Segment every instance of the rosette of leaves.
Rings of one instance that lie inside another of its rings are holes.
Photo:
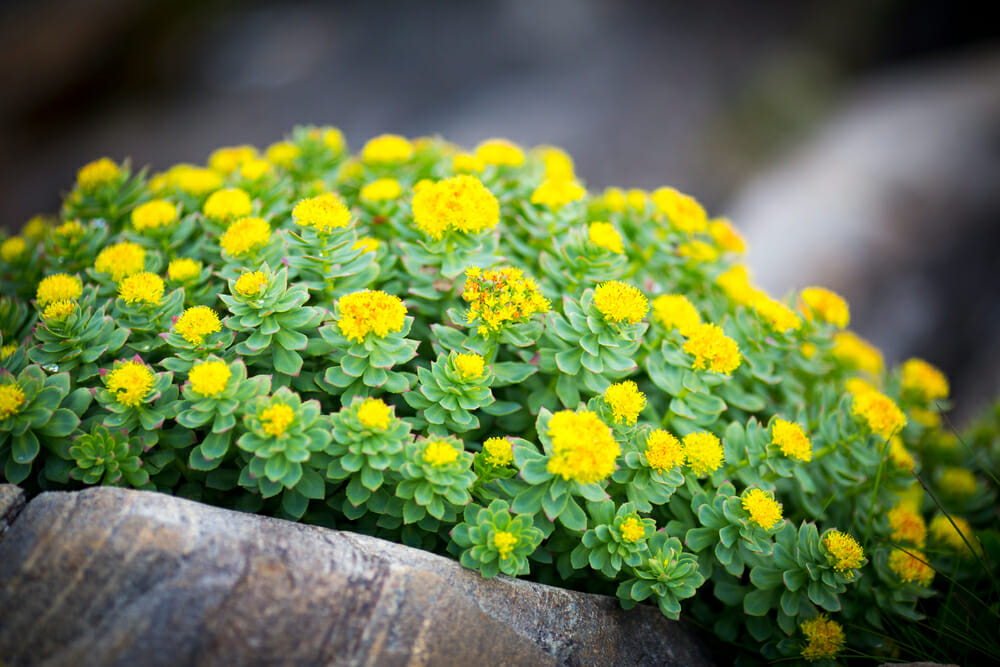
[[[495,400],[490,389],[494,376],[491,369],[483,366],[481,357],[477,355],[466,355],[453,352],[446,355],[442,352],[429,368],[418,367],[419,382],[416,390],[404,393],[403,397],[410,406],[419,411],[422,418],[435,432],[445,430],[453,432],[472,431],[479,428],[481,422],[471,411],[489,407]],[[478,368],[463,367],[464,360],[475,357],[479,360]]]
[[[137,353],[145,355],[162,346],[165,341],[160,335],[162,331],[167,330],[172,319],[180,315],[183,311],[184,289],[176,289],[168,293],[159,304],[141,303],[129,303],[121,298],[116,299],[112,307],[112,315],[119,325],[131,331],[127,345]]]
[[[609,499],[595,503],[587,503],[587,509],[591,519],[590,526],[569,556],[573,569],[580,569],[588,565],[613,580],[624,565],[637,566],[641,563],[642,555],[647,549],[647,540],[656,532],[655,520],[640,517],[634,504],[625,503],[616,509],[613,501]]]
[[[461,550],[460,561],[464,567],[478,570],[486,578],[494,577],[501,572],[511,577],[529,573],[528,558],[543,540],[543,532],[533,526],[531,515],[512,516],[507,502],[497,499],[486,508],[476,505],[467,506],[464,513],[464,521],[453,528],[450,534],[453,541]]]
[[[95,395],[99,405],[111,413],[103,417],[103,424],[111,429],[121,429],[132,433],[136,432],[146,449],[157,443],[165,422],[175,417],[177,405],[178,389],[173,383],[173,373],[169,371],[157,373],[153,373],[137,354],[127,362],[115,362],[112,371],[102,371],[102,378],[107,385],[96,390]],[[110,374],[124,363],[138,364],[145,368],[152,378],[152,382],[147,391],[135,396],[135,400],[123,400],[120,394],[110,390],[107,384]]]
[[[513,448],[515,444],[531,447],[530,443],[519,438],[509,437],[487,439],[481,450],[475,453],[473,461],[473,470],[476,475],[476,481],[472,490],[473,496],[482,502],[494,500],[503,497],[504,491],[498,485],[492,483],[498,480],[510,479],[516,475],[517,471],[513,466]]]
[[[64,462],[69,459],[69,437],[81,422],[79,416],[85,412],[91,401],[91,394],[82,387],[70,392],[70,377],[67,372],[48,375],[37,365],[30,365],[16,377],[7,371],[0,371],[0,463],[3,467],[3,476],[9,483],[18,484],[27,478],[43,446]],[[50,455],[45,462],[53,461],[52,475],[60,478],[63,466]]]
[[[328,231],[320,231],[311,227],[301,226],[285,231],[290,253],[286,260],[289,267],[298,273],[298,279],[309,289],[325,295],[329,301],[347,293],[370,285],[379,274],[380,268],[374,261],[374,255],[358,245],[356,228],[352,225],[342,228],[334,228]]]
[[[678,620],[681,609],[680,600],[692,597],[706,580],[699,570],[698,559],[692,554],[683,551],[680,540],[658,530],[647,542],[647,549],[642,555],[640,564],[625,568],[632,576],[621,582],[617,589],[617,595],[623,607],[629,610],[638,602],[654,597],[661,612],[670,619]]]
[[[140,457],[143,450],[141,441],[137,438],[129,438],[125,431],[110,431],[102,425],[96,425],[91,433],[79,435],[75,440],[69,451],[75,465],[69,473],[69,477],[90,485],[130,486],[134,488],[144,488],[149,486],[149,476]]]
[[[488,266],[494,264],[498,256],[498,238],[495,231],[488,230],[477,233],[466,233],[448,232],[439,240],[427,237],[414,242],[404,242],[400,244],[401,258],[404,268],[413,281],[410,292],[429,300],[437,301],[445,294],[433,286],[437,274],[448,280],[454,279],[469,266]],[[439,270],[433,274],[428,273],[423,267],[433,267]]]
[[[317,375],[317,383],[331,393],[341,394],[342,404],[349,404],[356,396],[366,396],[383,392],[400,394],[409,390],[413,378],[412,374],[392,370],[394,366],[402,365],[416,356],[420,341],[408,338],[413,322],[413,317],[405,316],[402,330],[381,336],[369,333],[360,341],[353,341],[345,337],[336,323],[324,325],[317,332],[331,346],[334,363],[327,368],[322,378]],[[334,320],[339,317],[335,306]]]
[[[116,354],[124,345],[131,333],[130,329],[120,327],[113,318],[105,314],[106,304],[95,306],[95,291],[91,287],[84,295],[76,309],[64,318],[42,319],[34,328],[34,338],[38,343],[28,349],[28,358],[45,368],[62,371],[72,370],[77,384],[84,384],[98,373],[100,360]]]
[[[382,486],[392,479],[389,471],[401,469],[405,462],[403,451],[406,443],[412,439],[409,423],[395,416],[392,408],[378,399],[355,398],[352,403],[331,416],[333,438],[323,451],[331,457],[326,470],[326,478],[333,482],[348,480],[345,490],[346,500],[342,510],[349,519],[361,518],[371,507],[374,511],[388,502],[388,495]]]
[[[127,160],[120,165],[118,176],[93,190],[86,190],[76,187],[64,201],[61,214],[64,219],[78,218],[82,220],[104,219],[114,230],[120,230],[131,211],[145,196],[145,168],[132,175],[130,162]]]
[[[298,156],[284,167],[296,181],[307,181],[332,177],[339,166],[349,154],[347,147],[339,131],[334,128],[307,125],[294,127],[289,142],[298,149]],[[339,141],[333,141],[330,137],[330,133],[336,133],[339,137]]]
[[[651,511],[653,506],[666,504],[677,490],[685,482],[681,463],[670,469],[657,468],[652,466],[647,456],[646,446],[650,436],[648,428],[636,432],[626,443],[624,454],[619,461],[619,466],[612,475],[612,481],[615,485],[615,494],[624,495],[630,503],[634,504],[638,511],[645,512]]]
[[[0,299],[0,337],[4,344],[17,342],[24,339],[29,332],[29,327],[35,322],[35,313],[33,309],[29,308],[27,302],[4,295]],[[37,285],[37,280],[29,286],[32,292]]]
[[[660,349],[646,355],[644,364],[650,380],[667,395],[666,409],[675,428],[687,423],[686,431],[715,424],[728,406],[722,395],[735,396],[736,402],[732,406],[753,412],[764,408],[764,400],[752,394],[738,395],[731,391],[727,392],[723,389],[733,382],[729,376],[707,370],[693,370],[691,357],[683,350],[684,339],[676,330],[667,333],[660,345]]]
[[[193,238],[199,231],[204,219],[198,212],[194,211],[182,216],[178,206],[178,216],[176,220],[168,224],[150,228],[138,232],[127,225],[123,237],[150,250],[159,251],[169,257],[183,255],[188,250],[201,244]]]
[[[176,423],[187,429],[202,429],[208,431],[192,449],[189,455],[188,464],[192,469],[205,471],[216,470],[231,451],[230,447],[237,432],[239,413],[243,405],[271,391],[271,376],[263,375],[248,378],[246,366],[240,358],[226,365],[229,375],[224,386],[215,393],[201,393],[189,381],[181,388],[183,399],[177,403]],[[205,363],[224,363],[219,359],[211,355]]]
[[[794,458],[782,455],[772,443],[772,437],[770,433],[776,418],[772,418],[767,426],[762,425],[752,416],[744,425],[735,421],[730,423],[725,432],[723,443],[726,461],[737,467],[736,477],[747,486],[757,485],[780,478],[793,478],[796,483],[789,486],[798,487],[799,494],[817,494],[820,482],[810,471],[809,467]],[[810,503],[816,503],[817,499],[811,498]]]
[[[321,413],[321,408],[317,400],[302,402],[298,394],[285,387],[281,387],[269,397],[258,397],[247,404],[243,420],[246,431],[237,441],[237,446],[247,454],[239,478],[240,485],[268,499],[282,492],[281,508],[296,520],[304,515],[310,500],[322,500],[325,496],[325,482],[323,476],[310,463],[311,457],[325,448],[331,441],[329,418]]]
[[[649,325],[643,321],[635,324],[608,322],[594,305],[594,290],[587,288],[579,302],[569,297],[563,299],[563,314],[553,312],[545,335],[556,347],[542,349],[540,363],[543,371],[551,373],[560,372],[555,389],[562,404],[568,408],[576,406],[580,400],[578,385],[581,381],[588,390],[601,395],[614,380],[624,378],[637,368],[633,358]]]
[[[773,549],[772,537],[781,524],[777,524],[766,530],[752,521],[742,506],[742,499],[730,482],[722,482],[713,495],[703,491],[695,494],[691,501],[691,507],[702,526],[688,529],[684,538],[686,546],[694,552],[702,552],[713,545],[715,559],[729,574],[738,577],[743,573],[746,563],[757,557],[770,555]],[[713,563],[711,559],[702,558],[702,563]]]
[[[82,224],[78,221],[71,221],[48,231],[44,240],[43,247],[48,256],[57,258],[62,271],[71,274],[81,272],[92,266],[99,253],[105,246],[110,231],[107,225],[94,222]]]
[[[567,240],[561,243],[555,240],[551,252],[543,251],[539,254],[538,263],[544,275],[553,285],[552,293],[577,293],[583,287],[623,277],[628,266],[628,260],[624,253],[616,253],[590,242],[588,238],[587,228],[579,226],[569,232]]]
[[[303,331],[314,330],[323,319],[326,312],[322,309],[304,305],[309,299],[308,291],[304,284],[287,285],[288,270],[284,267],[273,273],[266,263],[260,269],[267,283],[256,293],[246,297],[234,288],[238,280],[228,279],[229,293],[218,295],[232,313],[222,324],[238,333],[239,339],[233,350],[250,363],[289,377],[299,376],[303,363],[301,351],[306,350],[310,339]],[[311,384],[311,378],[302,378],[299,385]]]
[[[453,523],[457,520],[459,511],[471,502],[470,490],[475,480],[475,475],[471,469],[473,454],[464,451],[462,441],[453,436],[444,437],[430,436],[418,438],[407,443],[404,450],[405,461],[399,471],[401,480],[396,488],[394,497],[386,508],[386,513],[402,519],[404,524],[418,523],[422,529],[435,530],[439,522]]]

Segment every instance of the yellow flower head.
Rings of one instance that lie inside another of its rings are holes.
[[[624,213],[628,206],[625,194],[621,188],[615,187],[609,187],[605,189],[601,201],[602,205],[609,210],[618,213]]]
[[[361,250],[364,252],[376,253],[380,247],[380,243],[378,239],[366,236],[365,237],[361,237],[353,244],[352,249],[355,250]]]
[[[187,258],[179,258],[171,261],[168,265],[167,273],[168,279],[174,282],[185,282],[200,276],[201,272],[201,264],[193,259]]]
[[[322,128],[322,140],[325,146],[331,151],[336,154],[342,153],[346,147],[346,142],[343,133],[339,128],[329,126]]]
[[[239,168],[239,175],[248,181],[255,182],[274,171],[271,163],[265,160],[259,159],[253,159],[245,162]]]
[[[245,145],[222,147],[213,152],[210,156],[208,162],[208,166],[212,169],[225,174],[230,174],[247,162],[255,159],[257,155],[257,150],[253,146]]]
[[[782,505],[776,501],[771,493],[758,488],[751,488],[744,493],[742,499],[742,507],[749,515],[750,521],[758,526],[769,530],[782,521]]]
[[[405,305],[399,298],[381,291],[375,291],[366,289],[346,295],[338,301],[339,315],[337,322],[340,332],[351,341],[360,342],[370,333],[381,339],[388,335],[402,330],[407,312]]]
[[[271,236],[271,228],[269,223],[262,218],[252,217],[245,217],[230,223],[220,240],[220,244],[223,250],[231,257],[237,257],[249,254],[253,251],[262,247],[269,243]]]
[[[746,250],[746,242],[729,220],[725,218],[717,218],[709,222],[708,229],[710,235],[718,248],[724,251],[732,252],[738,254],[743,254]]]
[[[652,200],[658,211],[667,217],[673,226],[680,231],[689,233],[704,232],[708,229],[708,220],[705,210],[695,199],[672,188],[663,187],[658,189],[652,193]]]
[[[298,202],[293,209],[292,214],[293,219],[297,224],[310,227],[321,233],[328,233],[335,229],[345,228],[351,224],[351,215],[350,211],[339,197],[332,193],[326,193],[315,197],[304,199]]]
[[[530,199],[531,203],[546,206],[556,210],[569,203],[582,199],[586,194],[586,190],[574,181],[546,179],[532,193]]]
[[[716,278],[716,283],[734,304],[749,305],[755,297],[756,291],[751,285],[749,273],[746,267],[742,265],[734,265]]]
[[[553,146],[545,146],[538,149],[542,156],[545,169],[545,179],[552,181],[566,181],[571,182],[575,180],[574,164],[571,156],[561,149]]]
[[[848,304],[842,297],[831,291],[820,287],[809,287],[802,290],[799,296],[800,300],[799,307],[808,321],[814,317],[842,329],[848,325],[850,317]]]
[[[927,428],[932,429],[939,427],[942,422],[941,414],[937,411],[918,407],[911,407],[909,411],[909,415],[915,422],[920,424]]]
[[[938,369],[932,365],[920,359],[913,358],[906,361],[902,366],[902,391],[913,396],[926,403],[940,399],[946,399],[949,394],[949,386],[946,376]]]
[[[280,438],[285,435],[288,429],[294,421],[295,417],[294,410],[288,405],[281,403],[274,403],[257,414],[261,424],[261,430],[265,433],[276,438]]]
[[[119,282],[125,277],[143,271],[145,266],[145,250],[138,244],[126,241],[112,245],[102,250],[96,258],[94,268],[96,272],[110,274],[114,282]]]
[[[452,167],[455,172],[460,173],[465,173],[482,172],[485,168],[485,163],[481,160],[473,155],[468,153],[456,153],[452,159]]]
[[[414,155],[414,148],[412,143],[402,136],[390,134],[383,134],[369,140],[362,149],[361,158],[365,164],[396,164],[408,161]]]
[[[650,198],[649,194],[644,190],[636,188],[631,188],[625,194],[626,202],[629,208],[641,213],[645,212]]]
[[[519,146],[505,139],[491,139],[483,142],[478,145],[475,152],[475,157],[486,164],[492,165],[516,167],[521,166],[525,160],[525,155]]]
[[[521,270],[514,268],[504,268],[482,271],[474,266],[466,270],[466,278],[462,296],[470,305],[466,318],[469,325],[479,320],[480,333],[498,331],[508,325],[527,321],[535,313],[543,313],[548,311],[550,307],[549,301],[543,297],[535,281],[530,278],[525,278]]]
[[[683,346],[684,351],[694,357],[692,366],[695,370],[705,369],[728,375],[737,369],[743,360],[736,341],[725,335],[722,329],[716,324],[700,324],[691,332]]]
[[[789,330],[798,330],[801,326],[801,320],[794,312],[783,303],[772,298],[761,290],[754,290],[750,305],[765,321],[771,329],[777,332],[785,332]]]
[[[0,346],[0,360],[8,359],[19,347],[17,343],[11,343]]]
[[[9,382],[4,384],[0,384],[0,422],[1,422],[20,412],[26,401],[26,397],[22,388],[15,382]]]
[[[235,293],[246,298],[257,296],[264,292],[268,286],[268,279],[266,275],[263,271],[256,271],[252,272],[244,272],[234,284],[233,289]]]
[[[618,527],[623,539],[626,543],[634,543],[644,538],[645,534],[645,526],[637,516],[632,515],[625,518]]]
[[[701,319],[697,310],[684,295],[677,294],[662,295],[655,298],[652,303],[653,319],[666,328],[671,330],[675,329],[685,336],[689,336],[693,334],[701,323]]]
[[[212,397],[217,396],[224,391],[231,377],[231,372],[226,362],[214,360],[196,363],[189,372],[188,378],[194,391],[204,396]]]
[[[695,432],[684,437],[682,444],[683,453],[689,467],[696,476],[704,476],[720,468],[724,462],[724,452],[720,440],[714,435],[708,432]]]
[[[718,259],[719,253],[717,249],[711,245],[700,240],[695,239],[681,244],[678,248],[677,252],[679,256],[687,258],[697,262],[705,263],[712,262]]]
[[[508,466],[513,463],[513,454],[511,442],[506,437],[492,437],[483,442],[483,450],[486,462],[493,466],[500,467]]]
[[[680,442],[675,436],[664,430],[656,429],[650,433],[646,443],[645,454],[649,467],[658,471],[670,471],[684,464],[685,460],[683,449]]]
[[[612,253],[617,254],[623,254],[624,250],[622,237],[615,229],[613,225],[607,222],[590,222],[588,229],[588,238],[591,243]]]
[[[778,447],[785,456],[805,462],[812,460],[812,444],[799,424],[778,418],[772,426],[772,444]]]
[[[547,464],[547,471],[566,480],[573,480],[583,484],[597,483],[607,478],[614,472],[616,460],[620,453],[619,445],[615,442],[610,428],[600,420],[596,414],[589,411],[575,412],[568,410],[563,410],[554,414],[549,422],[548,434],[551,439],[553,452]]]
[[[246,217],[251,215],[253,206],[250,196],[247,192],[239,188],[226,188],[212,193],[205,202],[202,208],[203,214],[212,221],[219,222],[227,222]]]
[[[160,229],[174,223],[178,218],[179,213],[176,205],[161,199],[156,199],[138,206],[132,211],[131,220],[134,228],[139,232]]]
[[[618,424],[634,425],[637,421],[639,415],[646,405],[646,396],[638,390],[637,384],[632,381],[623,381],[610,385],[603,394],[604,401],[612,410],[614,422]]]
[[[930,533],[933,540],[953,550],[961,552],[967,552],[969,548],[965,541],[974,546],[977,544],[974,531],[968,521],[961,517],[957,516],[948,517],[943,514],[939,514],[932,519],[929,528]]]
[[[442,239],[447,231],[453,230],[465,233],[477,233],[494,228],[499,221],[500,213],[498,200],[476,177],[464,174],[430,184],[417,190],[412,200],[412,208],[414,223],[419,230],[436,240]]]
[[[163,187],[172,186],[189,195],[196,197],[200,197],[217,190],[222,186],[222,176],[214,170],[185,164],[180,164],[170,169],[163,177]],[[150,186],[153,191],[158,191],[163,188],[155,187],[151,180]]]
[[[841,651],[846,643],[846,637],[842,626],[835,621],[828,619],[825,614],[820,614],[812,618],[803,621],[800,627],[807,640],[807,644],[802,651],[802,657],[811,662],[823,659],[832,659]]]
[[[115,399],[119,404],[129,407],[135,407],[143,403],[153,387],[155,378],[153,372],[146,365],[139,361],[131,360],[116,365],[105,377],[104,381],[108,391],[115,395]]]
[[[906,417],[891,398],[875,390],[856,392],[853,399],[852,410],[854,415],[862,418],[873,432],[888,440],[894,433],[898,433],[906,424]]]
[[[862,547],[850,534],[835,530],[828,533],[823,539],[823,543],[828,553],[828,559],[831,566],[837,571],[843,573],[859,568],[864,562],[864,553]]]
[[[24,255],[27,249],[27,244],[23,237],[18,236],[4,240],[0,247],[0,257],[4,262],[11,263],[15,261]]]
[[[518,544],[518,537],[510,532],[500,530],[493,533],[492,537],[493,545],[503,561],[508,558]]]
[[[71,220],[57,226],[53,230],[56,235],[65,238],[73,238],[81,236],[85,233],[85,229],[78,220]]]
[[[976,493],[977,487],[977,481],[975,475],[970,471],[961,467],[945,467],[940,474],[939,484],[942,490],[949,496],[962,499],[971,497]]]
[[[472,353],[455,355],[453,362],[455,369],[463,380],[474,380],[482,377],[485,370],[485,366],[483,357],[477,354]]]
[[[629,324],[637,324],[644,318],[649,309],[648,301],[644,295],[634,286],[618,281],[609,281],[601,284],[595,289],[593,303],[607,321],[618,323],[625,322]]]
[[[913,471],[915,465],[915,461],[912,455],[905,446],[901,438],[897,435],[890,438],[890,446],[889,457],[892,463],[898,468],[908,471]]]
[[[932,582],[936,572],[927,563],[927,556],[922,551],[914,550],[894,550],[889,557],[888,563],[890,568],[904,583],[913,582],[922,587],[928,587]]]
[[[265,156],[267,160],[273,164],[289,170],[294,164],[295,160],[301,156],[302,150],[293,143],[285,141],[273,143],[267,148]]]
[[[833,357],[848,367],[864,371],[873,376],[880,374],[884,368],[884,361],[881,353],[876,347],[850,331],[838,332],[834,337],[834,346],[832,350]]]
[[[119,283],[118,296],[127,303],[132,304],[159,305],[162,301],[165,287],[162,278],[152,272],[140,272],[125,278]]]
[[[391,408],[382,400],[377,398],[366,398],[356,409],[356,416],[363,426],[369,429],[381,431],[387,430],[391,422],[392,414]]]
[[[36,301],[38,306],[43,308],[48,305],[57,301],[74,300],[78,299],[82,293],[82,283],[79,277],[63,273],[59,273],[45,277],[39,282],[36,293]]]
[[[447,466],[456,461],[459,455],[459,451],[447,440],[436,439],[428,441],[423,450],[422,455],[423,461],[434,467],[439,468]]]
[[[214,333],[220,332],[222,328],[218,315],[214,310],[206,306],[195,306],[185,310],[174,324],[175,330],[187,341],[196,346],[201,345],[204,341],[205,336]]]
[[[906,542],[922,548],[926,542],[927,532],[927,526],[922,516],[911,506],[904,502],[889,510],[887,516],[892,540],[900,542]]]
[[[46,216],[40,215],[36,215],[29,220],[23,227],[21,231],[21,235],[26,238],[38,242],[44,239],[51,225]]]
[[[45,307],[42,317],[46,322],[61,322],[71,315],[76,312],[77,306],[76,302],[72,300],[62,300],[51,303]]]
[[[402,193],[402,189],[398,181],[393,178],[380,178],[362,187],[359,194],[361,199],[372,202],[389,200],[398,198]]]
[[[121,171],[117,164],[108,158],[105,157],[85,165],[78,171],[77,178],[78,189],[86,193],[94,193],[106,186],[115,183],[121,176]]]

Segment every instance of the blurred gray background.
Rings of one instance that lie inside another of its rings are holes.
[[[776,294],[816,283],[842,292],[852,304],[853,328],[882,347],[891,363],[916,354],[943,368],[952,379],[958,419],[966,418],[1000,390],[1000,123],[1000,22],[985,9],[990,3],[937,0],[780,0],[762,3],[710,0],[697,3],[552,0],[381,2],[240,2],[216,0],[39,0],[0,5],[0,225],[13,230],[37,212],[55,212],[79,165],[103,155],[161,169],[180,161],[204,161],[215,146],[242,143],[267,145],[299,123],[336,124],[355,150],[376,133],[439,134],[466,146],[499,135],[526,145],[555,144],[569,150],[589,188],[673,186],[697,196],[713,214],[729,214],[748,238],[756,280]]]

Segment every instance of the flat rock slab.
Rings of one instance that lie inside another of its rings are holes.
[[[17,512],[21,496],[16,488],[0,485],[0,525],[10,523],[0,539],[0,660],[9,667],[28,665],[443,665],[708,665],[708,656],[685,626],[665,619],[653,606],[624,611],[613,598],[578,593],[505,577],[486,580],[449,559],[371,537],[225,510],[161,494],[101,487],[81,491],[42,493]]]

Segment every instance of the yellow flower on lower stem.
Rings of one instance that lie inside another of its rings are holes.
[[[48,305],[59,301],[76,300],[82,295],[82,283],[79,277],[63,273],[59,273],[44,277],[39,283],[36,292],[36,301],[38,306],[43,308]]]
[[[718,470],[724,464],[724,453],[722,445],[718,437],[708,432],[696,432],[684,436],[682,443],[684,456],[688,466],[696,476],[701,477]]]
[[[609,281],[599,285],[594,292],[593,303],[607,322],[637,324],[644,318],[649,309],[648,300],[636,287],[620,281]]]
[[[801,320],[794,312],[783,303],[771,297],[761,290],[754,290],[750,305],[766,322],[770,328],[777,332],[797,331],[801,326]]]
[[[906,542],[922,548],[926,544],[927,527],[923,517],[911,506],[904,502],[889,510],[887,516],[892,540],[900,542]]]
[[[513,551],[519,541],[517,536],[507,531],[500,531],[493,532],[493,544],[502,560],[507,559]]]
[[[152,272],[141,272],[126,277],[119,283],[118,296],[127,303],[132,304],[159,305],[163,299],[165,287],[162,278]]]
[[[294,410],[289,406],[282,403],[274,403],[260,412],[258,418],[261,423],[261,430],[268,435],[279,438],[285,435],[288,429],[294,421],[295,417]]]
[[[113,183],[121,177],[121,170],[117,164],[108,158],[105,157],[82,166],[77,174],[77,186],[81,191],[92,194],[104,187]]]
[[[552,453],[547,464],[547,471],[566,480],[571,480],[584,484],[601,482],[614,472],[617,458],[621,452],[620,447],[614,439],[610,428],[594,413],[589,411],[575,412],[568,410],[563,410],[553,415],[548,426],[548,435],[551,439]]]
[[[498,201],[491,191],[475,176],[463,174],[428,184],[416,190],[411,203],[414,224],[417,229],[435,240],[441,240],[447,232],[454,231],[470,234],[478,233],[495,228],[500,219],[500,210]]]
[[[149,367],[138,361],[130,360],[115,366],[104,378],[105,385],[110,392],[114,394],[117,402],[124,406],[135,407],[143,403],[148,393],[152,390],[155,378]]]
[[[619,213],[624,213],[628,206],[624,191],[620,188],[616,187],[607,187],[600,200],[604,207],[611,211]]]
[[[646,442],[645,455],[649,467],[658,471],[671,471],[684,464],[685,460],[683,449],[679,440],[673,435],[663,429],[656,429],[650,433]]]
[[[9,382],[5,384],[0,384],[0,422],[1,422],[20,412],[26,402],[26,396],[20,385],[15,382]]]
[[[294,166],[294,162],[302,155],[302,150],[296,145],[287,141],[280,141],[272,144],[268,147],[265,153],[266,159],[273,164],[286,169],[290,169]]]
[[[63,321],[72,314],[76,312],[78,306],[76,302],[72,300],[64,300],[54,302],[45,307],[41,318],[47,322],[59,322]]]
[[[297,224],[312,228],[321,233],[328,233],[336,229],[342,229],[348,227],[352,221],[351,212],[340,198],[332,193],[326,193],[314,197],[303,199],[296,204],[292,212],[292,218]]]
[[[269,223],[262,218],[252,217],[245,217],[232,222],[220,239],[220,244],[223,250],[231,257],[239,257],[247,254],[268,244],[271,237],[271,228]]]
[[[241,275],[234,284],[233,291],[239,295],[248,298],[260,295],[267,289],[269,283],[266,274],[262,271],[258,271],[250,272],[248,271],[241,274]]]
[[[666,216],[674,227],[682,232],[693,233],[707,231],[708,221],[705,210],[694,198],[668,187],[663,187],[654,191],[651,196],[654,204],[660,212]]]
[[[815,318],[834,325],[839,328],[845,328],[850,320],[848,304],[842,297],[827,289],[818,287],[807,287],[800,292],[800,309],[808,320]]]
[[[606,389],[603,395],[603,400],[611,408],[614,422],[618,424],[635,425],[639,415],[646,405],[646,396],[638,390],[637,384],[632,381],[624,381],[612,384]]]
[[[889,457],[891,462],[898,468],[908,471],[913,471],[915,465],[915,461],[912,455],[905,446],[901,438],[897,435],[890,438],[890,446]]]
[[[701,323],[700,315],[695,307],[685,296],[678,294],[657,296],[652,303],[652,315],[654,320],[668,329],[675,329],[685,336],[690,336]]]
[[[700,240],[695,239],[691,241],[683,243],[678,247],[677,252],[679,256],[703,263],[712,262],[718,259],[719,254],[716,248]]]
[[[206,306],[195,306],[185,310],[174,324],[175,330],[187,341],[196,346],[201,345],[207,335],[221,331],[222,326],[216,311]]]
[[[555,180],[544,180],[532,193],[530,199],[531,203],[545,206],[557,210],[570,203],[582,199],[586,194],[586,190],[575,181]]]
[[[434,467],[444,467],[454,462],[458,459],[459,452],[448,440],[435,439],[427,442],[423,450],[422,455],[423,461]]]
[[[927,588],[932,582],[936,572],[927,563],[927,555],[917,550],[909,550],[905,551],[896,549],[890,554],[888,562],[890,569],[905,583],[912,582]]]
[[[800,627],[808,642],[802,651],[802,657],[809,661],[815,661],[823,659],[832,659],[841,651],[846,643],[846,637],[842,626],[835,621],[828,619],[824,613],[801,622]]]
[[[351,341],[360,342],[370,333],[381,339],[388,335],[402,330],[407,312],[405,305],[399,298],[381,291],[375,291],[366,289],[346,295],[339,300],[337,326],[341,333]]]
[[[352,249],[355,250],[361,250],[364,252],[376,253],[380,246],[380,241],[374,237],[364,236],[366,237],[361,237],[353,244]]]
[[[494,466],[500,467],[509,466],[513,461],[513,454],[511,442],[506,437],[491,437],[482,444],[486,462]]]
[[[823,540],[823,544],[828,552],[828,556],[831,566],[838,572],[845,573],[858,568],[864,563],[864,554],[862,546],[849,534],[836,530],[827,533]]]
[[[949,386],[946,376],[938,369],[924,360],[914,358],[906,361],[902,366],[902,393],[912,395],[926,403],[947,398],[949,394]]]
[[[716,278],[716,283],[734,304],[749,305],[753,299],[756,291],[750,283],[749,273],[746,267],[742,265],[734,265]]]
[[[873,376],[880,374],[884,368],[884,362],[881,352],[872,344],[850,331],[838,332],[834,337],[834,346],[832,350],[833,357],[848,367],[864,371]]]
[[[683,346],[684,351],[694,357],[692,367],[697,370],[704,369],[728,375],[737,369],[743,361],[736,341],[725,335],[722,329],[714,324],[701,324],[691,332]]]
[[[758,488],[751,488],[744,493],[741,504],[744,510],[749,514],[751,522],[762,528],[769,530],[782,521],[782,505],[776,501],[771,493]]]
[[[240,188],[229,188],[216,191],[209,196],[202,208],[203,215],[216,222],[227,222],[250,216],[253,208],[252,201],[249,194]]]
[[[248,181],[255,182],[274,171],[273,165],[268,161],[261,159],[253,159],[245,162],[239,168],[239,175]]]
[[[126,241],[115,244],[104,249],[99,253],[95,261],[94,270],[99,273],[105,273],[110,274],[114,282],[119,282],[125,277],[143,271],[145,266],[145,249],[138,244]]]
[[[210,154],[208,162],[209,167],[224,174],[230,174],[245,163],[256,158],[257,152],[255,147],[248,145],[240,145],[238,146],[227,146],[218,148]]]
[[[369,183],[361,188],[359,195],[362,200],[374,202],[377,201],[384,201],[398,198],[402,193],[402,189],[398,181],[393,178],[382,178]]]
[[[741,254],[745,253],[746,249],[746,242],[729,220],[725,218],[717,218],[709,222],[708,230],[711,237],[718,247],[725,251]]]
[[[517,167],[522,165],[526,159],[520,147],[506,139],[489,139],[476,146],[475,157],[484,163],[492,165]]]
[[[878,434],[884,439],[888,439],[894,434],[899,432],[906,424],[906,417],[891,398],[875,390],[855,392],[852,404],[853,415],[863,418],[872,432]]]
[[[772,443],[780,449],[783,455],[805,462],[812,460],[812,444],[799,424],[780,419],[775,420],[771,430]]]
[[[613,225],[607,222],[591,222],[588,227],[588,238],[591,243],[598,247],[615,254],[623,254],[624,251],[622,238]]]
[[[356,408],[356,416],[363,426],[370,429],[384,431],[389,427],[392,415],[391,409],[383,400],[376,398],[367,398]]]
[[[619,527],[622,538],[626,543],[634,543],[642,539],[645,535],[645,527],[641,521],[637,516],[628,516],[622,522]]]
[[[195,364],[189,372],[188,378],[194,391],[204,396],[217,396],[225,389],[231,377],[231,371],[224,361],[207,361]]]

